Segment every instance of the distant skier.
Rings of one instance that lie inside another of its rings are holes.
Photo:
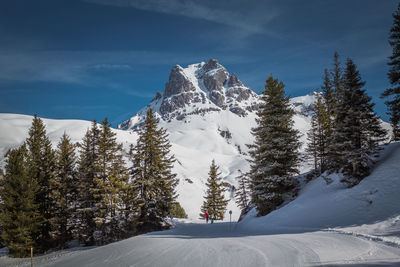
[[[204,215],[204,216],[206,219],[206,223],[208,223],[209,217],[209,215],[207,211]]]

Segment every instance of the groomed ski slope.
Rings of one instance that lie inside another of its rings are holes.
[[[231,229],[229,223],[202,224],[177,222],[174,229],[142,235],[101,247],[83,250],[67,250],[48,254],[35,259],[36,266],[207,266],[335,266],[400,266],[400,143],[394,143],[386,147],[372,174],[355,187],[348,189],[344,188],[337,179],[327,186],[321,177],[309,183],[301,192],[297,199],[265,217],[255,217],[252,212],[241,223],[233,223]],[[29,266],[29,259],[12,259],[4,255],[0,260],[0,266]]]

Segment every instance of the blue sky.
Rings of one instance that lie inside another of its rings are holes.
[[[176,63],[183,66],[215,58],[231,72],[236,73],[241,81],[258,93],[262,91],[267,77],[271,73],[285,83],[287,94],[291,96],[300,96],[311,92],[320,86],[324,67],[330,69],[334,51],[338,51],[343,63],[349,56],[355,61],[366,84],[367,93],[373,97],[378,115],[387,121],[386,108],[379,96],[389,85],[387,78],[387,58],[392,53],[387,39],[397,1],[385,0],[312,0],[306,1],[280,0],[222,0],[216,1],[170,0],[166,1],[156,0],[0,0],[0,112],[30,114],[51,118],[102,119],[107,116],[114,126],[132,116],[152,99],[156,92],[163,90],[171,69]]]

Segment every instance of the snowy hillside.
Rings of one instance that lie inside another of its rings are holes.
[[[247,171],[249,167],[247,160],[247,145],[253,142],[251,128],[255,126],[256,111],[259,104],[259,96],[241,82],[235,74],[231,74],[220,64],[212,58],[208,63],[199,63],[190,65],[185,68],[178,66],[172,68],[169,79],[162,94],[158,92],[154,99],[134,116],[120,125],[114,130],[117,134],[118,142],[122,143],[127,151],[130,144],[135,144],[137,137],[135,130],[139,128],[144,119],[148,108],[152,108],[159,119],[159,125],[167,130],[172,146],[172,152],[177,159],[174,170],[180,180],[177,190],[179,195],[178,199],[192,220],[198,220],[210,164],[214,158],[219,167],[224,180],[232,185],[237,185],[235,178],[240,170]],[[31,116],[8,114],[0,114],[0,167],[4,166],[4,155],[9,148],[19,146],[26,138],[32,120]],[[91,122],[76,120],[60,120],[44,119],[50,139],[55,147],[64,131],[71,136],[72,141],[76,142],[80,141]],[[302,134],[301,141],[305,144],[307,132],[310,126],[311,114],[311,109],[316,97],[312,95],[291,98],[291,103],[296,113],[294,117],[295,126]],[[237,219],[240,212],[232,198],[227,208],[233,210],[233,218]],[[306,163],[301,166],[301,171],[307,171],[310,167]],[[227,192],[226,197],[233,198],[233,192]],[[385,128],[389,128],[388,124],[384,123]]]
[[[336,179],[328,186],[321,176],[305,186],[296,200],[284,207],[264,217],[255,218],[252,213],[239,223],[201,224],[176,222],[175,228],[167,231],[149,233],[104,246],[86,249],[71,249],[52,253],[35,258],[34,265],[47,266],[218,266],[372,266],[400,266],[400,209],[398,205],[400,199],[398,193],[400,189],[400,143],[393,143],[385,148],[374,171],[358,185],[352,188],[344,188]],[[13,259],[3,255],[0,259],[0,266],[29,266],[29,259]]]

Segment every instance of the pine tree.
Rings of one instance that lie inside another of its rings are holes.
[[[335,50],[334,57],[333,68],[330,73],[330,84],[327,80],[328,78],[325,72],[323,86],[324,88],[326,84],[329,84],[333,92],[332,93],[334,100],[330,100],[331,98],[324,93],[324,97],[325,103],[331,103],[327,109],[330,119],[329,129],[327,132],[327,144],[328,148],[327,155],[327,170],[330,172],[337,171],[341,166],[340,160],[341,154],[339,147],[335,145],[335,141],[332,135],[334,130],[336,119],[337,114],[335,113],[339,110],[344,98],[344,83],[343,70],[340,63],[339,59],[339,55]],[[325,89],[322,90],[325,91]]]
[[[390,120],[393,130],[392,141],[399,141],[400,139],[400,77],[400,3],[397,9],[392,15],[394,20],[393,25],[390,31],[389,42],[392,48],[392,54],[389,59],[391,61],[387,64],[391,67],[388,73],[388,76],[392,87],[386,89],[382,94],[381,97],[386,97],[390,99],[385,102],[389,110]]]
[[[168,135],[164,129],[158,129],[155,117],[151,109],[147,111],[145,122],[139,133],[139,137],[136,146],[134,147],[133,164],[131,169],[132,179],[132,186],[137,193],[137,197],[138,201],[137,205],[139,209],[136,221],[138,231],[142,232],[151,230],[160,229],[165,218],[170,215],[173,203],[176,198],[175,188],[178,182],[176,178],[176,174],[172,173],[173,163],[175,161],[174,156],[170,156],[170,144],[168,140]]]
[[[335,50],[334,54],[334,58],[333,69],[331,72],[331,86],[333,90],[333,95],[334,95],[336,99],[337,100],[333,102],[338,102],[342,96],[344,92],[344,87],[343,72],[339,59],[339,55]]]
[[[251,168],[250,173],[252,197],[252,202],[256,205],[260,215],[265,215],[284,202],[285,194],[290,193],[296,183],[292,176],[298,172],[297,168],[299,161],[299,155],[298,150],[300,146],[299,140],[299,132],[292,127],[294,123],[292,118],[294,113],[289,104],[289,97],[285,97],[284,84],[270,76],[267,81],[265,90],[260,98],[263,102],[258,112],[257,127],[252,129],[252,133],[255,137],[255,143],[249,146],[251,158]]]
[[[311,128],[308,133],[307,139],[308,141],[308,145],[305,151],[313,158],[314,164],[314,169],[317,174],[323,173],[327,167],[328,145],[329,145],[328,141],[330,137],[331,133],[331,119],[321,95],[317,93],[317,100],[314,106],[313,111],[314,113],[311,120]]]
[[[94,179],[96,185],[93,191],[96,204],[95,215],[95,219],[97,230],[95,234],[96,243],[100,244],[104,244],[109,242],[118,240],[121,236],[122,232],[122,225],[120,225],[121,220],[124,219],[123,209],[123,192],[128,182],[129,176],[122,155],[122,145],[117,143],[116,138],[116,134],[112,132],[107,117],[102,123],[99,137],[98,148],[98,159],[95,164],[97,169],[99,170],[98,175]]]
[[[1,207],[0,223],[3,229],[2,236],[5,244],[8,248],[11,255],[17,257],[25,257],[29,255],[30,247],[37,248],[37,242],[40,237],[41,231],[40,227],[44,219],[39,212],[39,206],[36,202],[36,197],[40,190],[39,185],[35,179],[29,175],[27,150],[25,144],[19,148],[10,150],[7,154],[6,165],[6,171],[2,187],[0,191],[0,195],[2,200]]]
[[[373,153],[378,143],[384,139],[386,133],[380,126],[379,120],[373,110],[374,103],[370,103],[371,97],[367,96],[363,88],[365,84],[361,79],[360,75],[355,64],[348,58],[344,75],[344,87],[343,96],[336,107],[336,116],[334,126],[334,131],[332,137],[331,150],[337,152],[334,158],[336,167],[335,171],[339,171],[343,166],[343,173],[349,178],[345,179],[352,185],[355,185],[363,178],[369,174],[371,163],[370,154]]]
[[[71,143],[69,136],[65,132],[60,140],[56,154],[57,163],[55,184],[52,192],[54,200],[56,198],[55,207],[55,216],[52,221],[52,235],[59,247],[64,248],[67,241],[71,240],[73,236],[74,227],[78,220],[76,210],[78,195],[78,186],[79,182],[76,167],[75,145]]]
[[[185,211],[182,206],[181,206],[179,202],[174,202],[172,205],[171,216],[175,217],[176,218],[188,218],[188,217]]]
[[[45,219],[41,226],[41,231],[40,238],[38,241],[38,246],[37,251],[44,251],[47,249],[52,247],[51,226],[51,221],[55,215],[54,206],[55,208],[55,200],[52,196],[52,192],[55,179],[56,163],[54,150],[52,149],[50,141],[46,135],[46,131],[42,120],[35,115],[33,119],[31,128],[29,130],[29,136],[26,141],[28,152],[29,176],[36,180],[39,186],[39,190],[35,197],[36,197],[35,201],[39,206],[39,213],[44,216]]]
[[[243,213],[244,213],[248,212],[250,205],[250,184],[248,174],[244,173],[242,173],[239,169],[239,174],[236,178],[238,182],[239,186],[236,190],[235,195],[236,202]]]
[[[337,87],[338,85],[336,84],[338,83],[331,80],[331,75],[327,69],[324,70],[323,83],[321,87],[321,88],[324,99],[324,101],[326,108],[327,113],[332,117],[334,116],[334,108],[336,104],[337,100],[336,99],[336,93],[334,88],[333,87],[333,83],[335,83]],[[340,67],[339,62],[335,63],[335,76],[340,75]],[[335,78],[335,80],[341,80],[341,78]],[[336,59],[337,53],[335,55],[335,61],[339,59]],[[338,66],[336,66],[337,63]]]
[[[80,152],[78,163],[78,175],[79,179],[77,201],[77,207],[76,211],[79,218],[76,223],[76,235],[81,242],[87,245],[94,245],[94,238],[93,234],[96,228],[94,217],[95,203],[94,192],[97,188],[97,185],[94,180],[98,176],[100,171],[96,163],[98,162],[99,130],[97,126],[97,122],[94,120],[90,129],[88,129],[81,143],[79,144]]]
[[[200,215],[202,218],[207,211],[210,217],[216,220],[223,220],[223,214],[225,213],[228,202],[224,197],[224,193],[226,189],[223,184],[222,179],[220,176],[219,167],[216,165],[214,159],[211,164],[209,173],[209,177],[206,184],[207,188],[206,194],[203,199],[205,199],[201,208],[201,213]]]

